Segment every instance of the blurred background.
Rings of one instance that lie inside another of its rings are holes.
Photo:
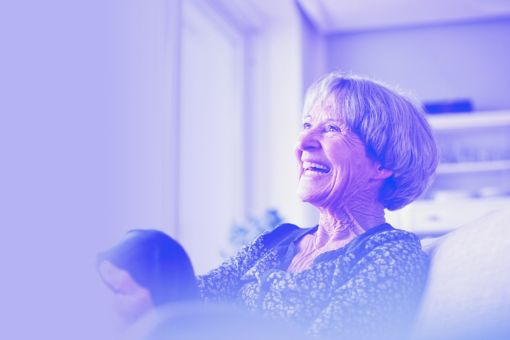
[[[76,268],[93,268],[94,253],[111,245],[131,228],[158,228],[177,238],[186,247],[199,274],[216,266],[237,247],[238,234],[271,227],[273,221],[286,221],[306,227],[316,224],[317,216],[313,209],[299,201],[295,195],[297,174],[294,150],[301,123],[301,110],[305,89],[322,74],[336,70],[367,76],[397,86],[424,104],[441,149],[441,162],[435,182],[420,200],[400,211],[387,214],[394,226],[429,236],[451,230],[492,210],[510,208],[510,0],[390,0],[386,1],[294,0],[261,1],[197,0],[117,0],[68,2],[53,0],[0,4],[1,155],[1,215],[3,236],[2,257],[8,272],[3,283],[10,315],[41,315],[49,304],[64,312],[73,302],[72,296],[85,305],[86,283],[95,283],[98,278]],[[36,328],[48,327],[48,323],[38,323]],[[80,323],[73,329],[88,328]]]

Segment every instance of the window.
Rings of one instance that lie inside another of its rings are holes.
[[[233,222],[244,217],[244,170],[243,151],[244,147],[243,118],[244,51],[243,36],[204,3],[196,1],[183,1],[181,68],[181,99],[178,166],[179,170],[179,224],[178,237],[188,251],[198,272],[205,272],[221,262],[220,252],[228,247],[229,229]]]

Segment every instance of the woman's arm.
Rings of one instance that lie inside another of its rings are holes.
[[[426,279],[428,261],[426,256],[421,250],[418,243],[407,240],[396,240],[376,247],[369,251],[352,269],[348,279],[333,290],[330,301],[311,324],[308,331],[311,335],[322,336],[341,336],[345,339],[372,338],[393,338],[405,332],[415,314]]]

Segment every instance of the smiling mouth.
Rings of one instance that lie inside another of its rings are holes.
[[[305,174],[315,175],[319,175],[326,174],[330,172],[330,168],[327,166],[322,164],[310,162],[303,162],[302,167]]]

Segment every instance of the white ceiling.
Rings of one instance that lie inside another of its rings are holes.
[[[479,20],[504,17],[510,17],[510,0],[297,0],[305,13],[321,33],[327,34],[352,31],[385,29],[397,27],[423,25]]]

